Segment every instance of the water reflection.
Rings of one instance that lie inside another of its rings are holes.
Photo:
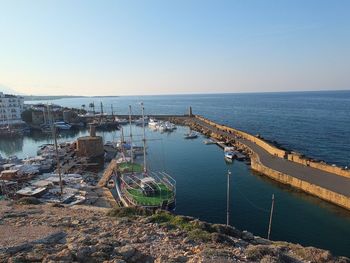
[[[18,155],[18,157],[22,158],[27,156],[31,156],[36,154],[37,147],[42,144],[49,143],[53,143],[52,134],[48,133],[43,133],[40,131],[32,131],[31,133],[26,135],[22,136],[7,138],[4,137],[0,138],[0,154],[6,157],[13,155]],[[88,131],[85,129],[81,130],[75,129],[67,131],[60,131],[58,134],[58,142],[62,142],[75,140],[78,136],[84,136],[88,134]]]
[[[22,151],[23,147],[23,137],[17,137],[7,138],[4,137],[0,138],[0,152],[2,155],[9,156],[14,155],[19,152]]]

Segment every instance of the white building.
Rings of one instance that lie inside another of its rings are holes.
[[[24,98],[20,96],[11,95],[0,92],[0,126],[6,125],[19,124],[24,122],[21,119],[21,113],[23,112],[24,108]]]

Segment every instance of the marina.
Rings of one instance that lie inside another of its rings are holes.
[[[115,1],[101,2],[59,1],[42,3],[22,1],[11,1],[1,4],[1,27],[2,45],[0,88],[0,262],[115,262],[148,263],[175,262],[350,263],[350,76],[348,72],[350,67],[350,1],[333,2],[329,1],[233,1],[223,0],[218,3],[213,1],[150,1]]]
[[[199,140],[186,140],[183,135],[188,133],[188,127],[178,125],[176,130],[166,132],[146,126],[146,135],[148,139],[147,158],[154,169],[175,175],[176,185],[176,213],[191,215],[212,222],[223,222],[225,209],[221,199],[225,196],[217,192],[222,188],[218,185],[217,189],[207,188],[215,182],[221,181],[222,186],[225,187],[225,170],[230,169],[233,173],[232,181],[233,185],[231,196],[238,202],[232,202],[236,209],[231,209],[231,217],[234,225],[242,229],[247,229],[264,236],[266,232],[267,219],[263,219],[268,214],[270,195],[273,191],[277,199],[291,207],[289,212],[284,210],[284,206],[276,206],[276,216],[272,233],[272,238],[300,242],[304,244],[313,244],[320,247],[328,247],[332,245],[324,240],[315,240],[307,233],[299,233],[295,236],[293,227],[286,229],[280,226],[290,220],[279,218],[278,213],[287,214],[296,222],[305,223],[305,217],[300,218],[292,212],[303,204],[303,213],[309,214],[313,218],[323,221],[324,219],[317,216],[318,212],[322,211],[328,215],[327,219],[336,220],[339,226],[346,226],[348,221],[347,212],[322,202],[308,195],[296,194],[291,190],[253,173],[250,169],[250,151],[241,152],[238,148],[231,149],[237,158],[238,154],[242,155],[231,162],[225,162],[223,151],[219,148],[231,147],[229,143],[224,140],[204,137],[196,132]],[[127,139],[128,125],[121,124],[122,129],[110,131],[97,130],[95,135],[103,137],[104,147],[116,148],[122,135]],[[72,142],[79,137],[85,137],[89,132],[83,129],[78,131],[64,131],[58,139],[60,144],[68,140]],[[71,198],[67,193],[65,200],[70,204],[77,204],[81,202],[91,203],[93,198],[89,197],[87,192],[75,191],[76,198]],[[181,123],[188,118],[183,115],[174,116],[148,115],[163,122],[178,119]],[[142,127],[132,123],[133,137],[136,144],[142,143]],[[44,135],[38,142],[36,147],[41,151],[52,146],[52,140]],[[145,200],[130,188],[123,193],[132,195],[133,199],[145,204]],[[107,180],[104,185],[110,189],[114,189],[118,183],[114,180]],[[250,192],[247,187],[252,187],[252,182],[255,186],[260,185],[259,195]],[[143,178],[139,178],[136,184],[128,182],[130,186],[136,186],[140,189]],[[196,190],[192,194],[188,187],[188,183],[197,185]],[[133,170],[142,172],[142,166],[133,165]],[[135,156],[137,163],[142,163],[143,155]],[[169,197],[169,192],[160,190],[161,196]],[[94,178],[93,186],[97,183],[101,174]],[[193,156],[198,156],[198,153],[202,153],[201,158],[194,160]],[[261,218],[260,224],[255,222],[254,217]],[[318,227],[309,225],[311,232]],[[119,165],[122,170],[129,169],[124,165]],[[124,115],[118,115],[119,119],[128,118]],[[131,119],[140,119],[140,115],[136,115]],[[162,198],[153,199],[158,204]],[[210,145],[215,143],[220,147],[214,147]],[[345,254],[345,248],[338,253]],[[205,144],[203,140],[208,140],[210,144]],[[338,216],[331,215],[336,211]],[[208,168],[209,163],[214,170]],[[56,200],[52,195],[50,200]],[[49,156],[50,150],[46,150]],[[56,192],[60,190],[56,186]],[[339,214],[345,215],[339,218]],[[239,185],[234,185],[235,181]],[[347,231],[341,227],[342,231]],[[213,154],[209,159],[206,158]],[[128,203],[132,204],[129,199]]]

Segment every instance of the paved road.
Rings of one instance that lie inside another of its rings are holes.
[[[305,181],[319,186],[337,193],[350,197],[350,178],[343,177],[332,173],[327,172],[300,164],[277,157],[272,155],[265,150],[261,147],[252,142],[245,139],[236,139],[233,135],[223,131],[219,131],[217,128],[213,127],[202,121],[197,119],[193,120],[204,127],[209,129],[222,135],[228,136],[235,139],[251,148],[259,157],[262,164],[272,169]]]

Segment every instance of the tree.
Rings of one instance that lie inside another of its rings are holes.
[[[32,123],[32,110],[30,109],[28,109],[24,111],[21,114],[21,116],[22,120],[26,122],[27,123]]]

